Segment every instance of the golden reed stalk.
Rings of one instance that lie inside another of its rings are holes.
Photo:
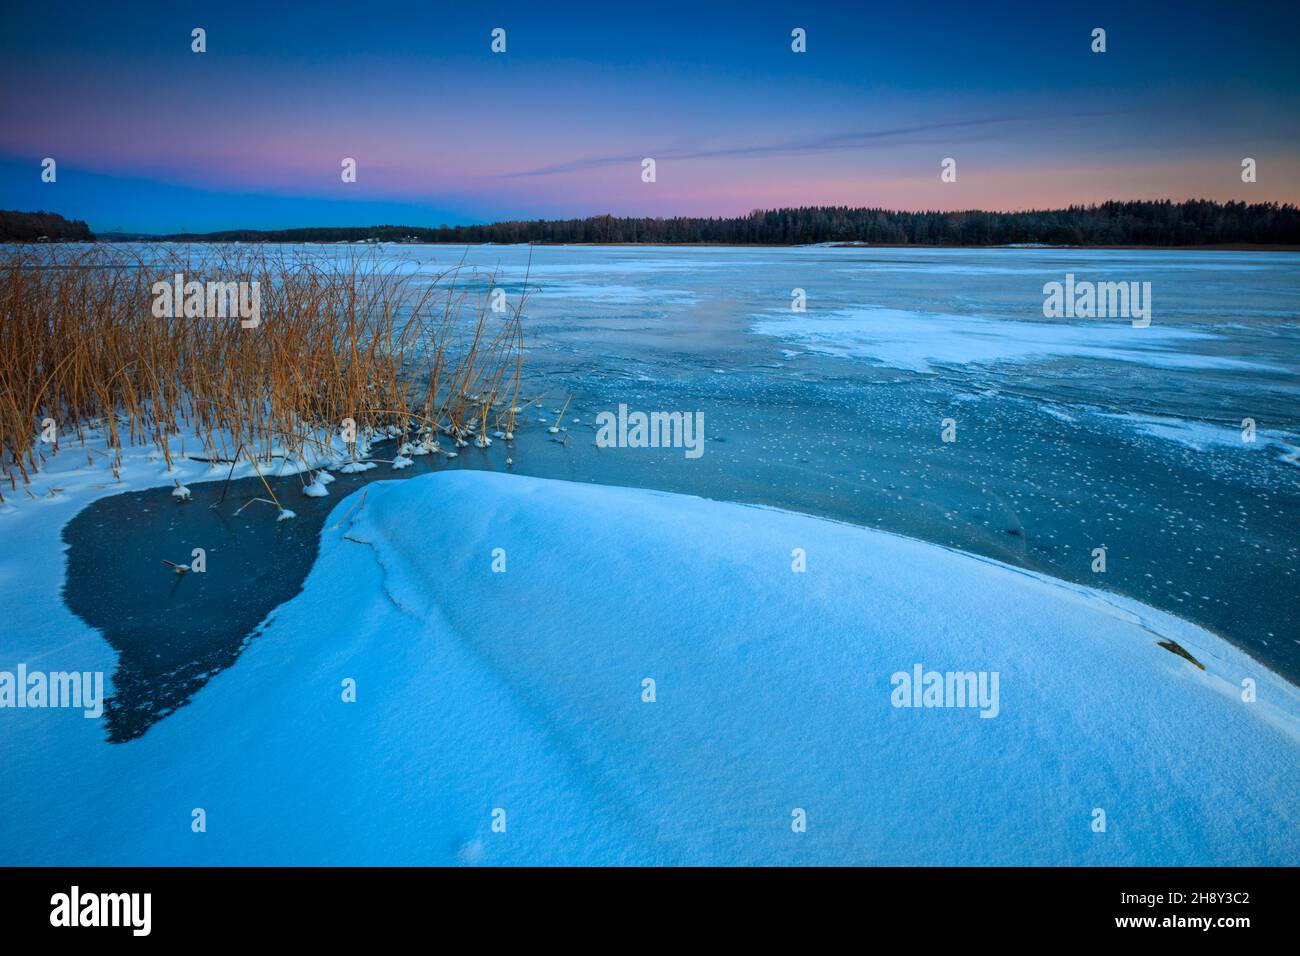
[[[0,246],[0,496],[28,482],[54,447],[41,440],[42,423],[52,418],[59,435],[84,441],[88,430],[101,427],[118,468],[124,446],[151,443],[172,463],[174,437],[194,435],[208,460],[316,460],[310,453],[325,447],[350,418],[360,435],[396,429],[404,435],[463,434],[495,424],[512,432],[522,359],[521,298],[501,316],[488,308],[495,277],[462,328],[470,291],[458,286],[460,268],[430,276],[375,251],[248,246],[94,246]],[[153,288],[180,272],[186,281],[259,283],[260,324],[243,328],[239,317],[155,317]]]

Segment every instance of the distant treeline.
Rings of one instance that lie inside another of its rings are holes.
[[[44,211],[26,212],[0,210],[0,242],[18,242],[48,240],[52,241],[63,240],[92,241],[95,237],[84,221],[66,219],[61,215]]]
[[[601,216],[566,220],[507,221],[484,225],[425,227],[393,226],[288,229],[271,231],[243,230],[166,236],[171,240],[301,242],[362,241],[464,243],[528,243],[798,244],[832,242],[860,242],[877,244],[978,246],[1032,243],[1091,246],[1115,245],[1166,246],[1233,244],[1300,245],[1300,208],[1290,204],[1199,201],[1155,201],[1109,202],[1097,205],[1019,212],[904,212],[875,208],[807,207],[758,210],[737,218],[661,218]]]

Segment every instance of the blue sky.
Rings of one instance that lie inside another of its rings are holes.
[[[0,40],[0,208],[49,208],[104,230],[151,231],[401,222],[419,225],[612,213],[635,215],[736,215],[756,207],[797,204],[880,205],[901,208],[1026,208],[1119,198],[1298,199],[1300,69],[1293,51],[1300,15],[1294,7],[1246,3],[930,4],[896,6],[801,3],[673,4],[5,4]],[[1247,155],[1259,161],[1259,182],[1242,184],[1239,163]],[[58,160],[57,182],[42,183],[39,165],[46,156]],[[357,182],[345,184],[338,173],[344,156],[357,160]],[[1092,28],[1107,29],[1107,53],[1090,52]],[[957,182],[940,182],[939,163],[956,158]],[[791,52],[790,31],[807,30],[807,53]],[[207,30],[207,52],[190,51],[194,27]],[[506,53],[491,52],[491,30],[506,29]],[[644,157],[656,159],[656,182],[641,181]]]

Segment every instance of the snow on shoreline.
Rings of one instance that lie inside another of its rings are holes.
[[[6,780],[0,791],[0,864],[469,863],[1223,864],[1300,863],[1300,691],[1205,630],[1139,603],[903,537],[785,512],[660,493],[472,471],[369,484],[366,501],[339,530],[328,520],[319,558],[306,581],[234,667],[215,676],[190,704],[127,745],[106,745],[99,723],[65,711],[0,712]],[[6,545],[0,587],[15,615],[0,624],[0,666],[23,659],[84,668],[96,654],[111,672],[111,651],[57,600],[62,573],[18,576]],[[890,676],[913,668],[1000,673],[998,717],[967,710],[893,707]],[[63,562],[56,530],[30,544],[24,563]],[[1171,638],[1205,664],[1205,672],[1156,645]],[[1240,680],[1254,678],[1259,700],[1242,703]],[[191,811],[204,808],[208,832],[191,832]],[[792,549],[805,549],[808,571],[791,571]],[[1092,832],[1093,808],[1106,810],[1107,832]],[[794,809],[807,812],[807,832],[791,831]],[[506,811],[506,833],[492,832],[494,809]],[[356,681],[356,703],[341,700],[344,680]],[[655,703],[642,702],[644,679],[655,680]],[[342,518],[360,492],[334,506]]]

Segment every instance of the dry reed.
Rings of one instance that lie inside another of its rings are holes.
[[[522,366],[521,297],[505,315],[490,310],[494,275],[479,299],[458,268],[432,276],[373,251],[314,252],[258,246],[160,247],[87,246],[0,247],[0,479],[0,496],[28,482],[56,444],[41,441],[42,423],[53,419],[58,435],[84,441],[91,429],[103,429],[115,474],[126,446],[153,443],[171,466],[178,436],[195,436],[203,453],[188,456],[214,462],[288,462],[295,470],[318,463],[353,422],[357,439],[348,452],[360,458],[373,437],[398,437],[436,449],[438,434],[450,435],[462,447],[470,437],[484,443],[489,427],[512,435]],[[244,328],[238,317],[155,317],[153,288],[180,272],[186,281],[259,283],[260,324]]]

